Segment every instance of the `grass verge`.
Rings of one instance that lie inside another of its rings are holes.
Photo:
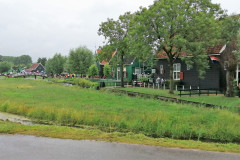
[[[229,152],[240,153],[240,144],[228,143],[227,144],[221,143],[207,143],[198,141],[188,140],[176,140],[165,138],[151,138],[146,136],[142,134],[135,134],[131,132],[125,133],[115,132],[107,133],[92,127],[90,128],[80,129],[71,127],[57,126],[40,125],[28,126],[10,122],[6,122],[0,121],[0,134],[15,134],[32,135],[45,137],[58,138],[66,139],[83,140],[93,140],[111,142],[116,142],[136,144],[167,147],[173,148],[192,149],[196,149],[210,151]]]

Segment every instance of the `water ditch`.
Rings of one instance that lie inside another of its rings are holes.
[[[193,104],[197,106],[204,106],[208,108],[217,108],[224,109],[228,108],[226,106],[222,106],[211,104],[206,103],[196,102],[185,100],[180,99],[176,98],[162,96],[149,94],[136,92],[123,90],[115,89],[107,89],[114,93],[126,94],[127,95],[131,97],[137,97],[137,96],[145,98],[150,98],[157,99],[162,101],[166,101],[180,104]]]
[[[34,123],[29,119],[22,116],[11,114],[3,112],[0,112],[0,120],[4,121],[8,121],[18,123],[25,125],[33,125],[36,123]]]

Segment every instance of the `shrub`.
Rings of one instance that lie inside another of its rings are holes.
[[[79,86],[83,88],[97,87],[98,85],[98,83],[92,82],[85,79],[79,78],[75,79],[74,78],[74,83]]]
[[[139,81],[143,82],[147,82],[148,80],[148,78],[146,77],[141,77],[143,78],[139,78]]]
[[[98,75],[98,70],[97,66],[93,64],[93,66],[92,64],[88,70],[89,77],[90,76],[94,76]]]
[[[111,77],[111,69],[110,65],[106,64],[104,67],[103,71],[105,76],[107,77]]]
[[[6,112],[9,107],[9,102],[7,102],[3,103],[0,107],[0,111],[5,112]]]

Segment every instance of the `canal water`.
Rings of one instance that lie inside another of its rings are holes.
[[[0,112],[0,120],[7,121],[15,122],[20,123],[26,125],[34,125],[34,124],[30,119],[24,118],[26,117],[16,115],[3,112]]]

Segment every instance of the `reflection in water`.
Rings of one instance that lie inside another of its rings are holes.
[[[12,114],[1,112],[0,113],[0,120],[7,121],[15,122],[20,123],[26,125],[34,125],[31,121],[30,119],[25,118],[25,117]]]

